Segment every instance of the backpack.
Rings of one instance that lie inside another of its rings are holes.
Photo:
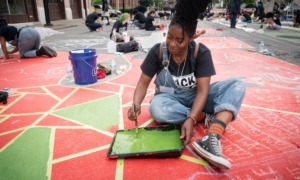
[[[122,52],[126,53],[135,51],[139,51],[138,50],[139,47],[138,42],[134,41],[130,41],[126,43],[123,43],[117,44],[116,50],[118,51],[116,52]]]
[[[7,103],[8,93],[4,91],[0,91],[0,102],[4,102],[2,103],[5,104]]]

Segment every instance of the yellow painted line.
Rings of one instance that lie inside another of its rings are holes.
[[[109,98],[113,96],[116,96],[116,94],[112,94],[112,95],[97,99],[96,99],[82,103],[71,106],[74,107],[80,106],[85,104],[89,104],[89,103],[97,101],[103,99]],[[55,111],[57,111],[70,108],[71,107],[66,107],[59,109],[55,109]]]
[[[122,117],[123,117],[123,113],[122,102],[122,95],[124,91],[124,86],[122,85],[121,84],[120,89],[118,94],[119,100],[120,98],[119,104],[120,102],[119,107],[121,107],[119,112],[117,113],[119,113],[118,126],[119,129],[124,129],[124,121]]]
[[[12,133],[19,131],[21,131],[26,129],[29,127],[23,127],[21,128],[20,128],[9,131],[1,133],[0,136],[6,135]]]
[[[83,87],[80,89],[83,89],[92,91],[103,92],[113,94],[118,94],[116,92],[108,91],[107,90],[95,89],[87,87]]]
[[[10,118],[11,117],[12,117],[11,113],[10,115],[2,116],[0,116],[2,118],[3,116],[3,119],[0,120],[0,124],[1,123]]]
[[[71,119],[66,118],[55,114],[51,114],[54,116],[65,119],[71,122],[73,122],[82,126],[54,126],[52,127],[59,128],[66,129],[66,127],[69,127],[71,129],[86,129],[93,130],[108,136],[112,137],[115,135],[112,133],[107,131],[103,131],[95,128],[91,126],[88,126],[79,122],[75,121]],[[51,127],[52,126],[45,126],[47,127]]]
[[[52,164],[54,164],[69,160],[75,158],[90,154],[96,152],[106,149],[107,149],[111,146],[110,145],[109,143],[108,145],[106,145],[99,147],[87,150],[88,151],[85,151],[74,154],[59,158],[52,161]]]
[[[300,31],[300,28],[291,27],[287,26],[281,26],[281,28],[287,29]]]
[[[6,106],[0,111],[0,115],[1,114],[6,110],[12,106],[25,96],[27,94],[21,94],[20,96],[16,98],[13,102],[8,103],[7,106]]]
[[[147,126],[155,120],[152,118],[150,118],[150,119],[141,125],[140,127],[146,127]]]
[[[278,110],[269,108],[254,106],[250,105],[242,104],[243,107],[247,107],[251,108],[264,110],[276,112],[287,114],[296,115],[298,115],[299,117],[300,113],[287,111]]]
[[[124,164],[124,159],[117,159],[117,163],[116,170],[115,180],[122,180],[123,178]]]
[[[53,157],[54,151],[53,153],[54,147],[55,135],[55,131],[57,131],[53,128],[52,130],[51,128],[51,132],[49,142],[49,158],[47,164],[47,174],[46,174],[48,178],[48,180],[51,180],[52,170],[52,164],[51,164]]]
[[[22,132],[18,135],[12,140],[8,143],[1,149],[0,148],[0,153],[6,149],[6,147],[10,146],[9,145],[14,143],[14,140],[15,142],[18,138],[19,137],[26,131],[24,131]],[[4,134],[0,134],[0,136],[7,134],[10,134],[8,133],[2,133]],[[10,133],[15,131],[16,130],[12,131],[9,131]],[[24,128],[19,128],[22,129],[26,129]]]
[[[50,91],[49,92],[49,88],[48,90],[45,86],[41,86],[41,87],[47,94],[48,95],[49,95],[58,101],[59,101],[63,100],[57,96]]]
[[[206,161],[195,158],[185,155],[181,155],[179,158],[187,161],[202,165],[207,166],[208,164]]]

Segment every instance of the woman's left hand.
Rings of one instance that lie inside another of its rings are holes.
[[[180,140],[181,138],[184,142],[184,146],[185,145],[189,144],[193,135],[193,131],[194,123],[192,119],[190,118],[188,118],[183,124],[181,128],[181,133]]]

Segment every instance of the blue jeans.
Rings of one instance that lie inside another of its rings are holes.
[[[92,24],[86,24],[86,25],[91,31],[95,31],[99,28],[102,27],[102,24],[98,23],[94,23]]]
[[[157,86],[166,84],[164,85],[175,88],[175,94],[165,93],[159,93],[155,95],[151,101],[150,106],[150,113],[155,120],[160,123],[182,124],[190,114],[191,110],[196,94],[196,88],[191,90],[181,90],[175,87],[172,80],[161,72],[157,77],[155,81]],[[210,85],[207,101],[203,110],[205,112],[211,114],[216,114],[222,111],[229,111],[233,113],[233,120],[235,120],[237,116],[242,103],[246,88],[246,84],[237,78],[231,78],[226,80],[214,83]],[[164,76],[166,77],[167,81],[163,80]]]
[[[22,28],[22,29],[20,32],[18,40],[18,48],[21,59],[22,58],[28,57],[26,58],[36,57],[36,50],[38,50],[40,46],[40,42],[41,40],[40,35],[35,29],[28,27],[24,27],[26,28]]]

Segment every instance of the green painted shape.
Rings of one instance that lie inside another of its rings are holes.
[[[28,180],[39,179],[37,180],[49,179],[46,175],[47,171],[47,163],[49,159],[49,155],[50,153],[49,149],[49,145],[51,130],[50,128],[42,127],[40,128],[31,128],[27,130],[11,144],[0,153],[0,179],[7,180],[12,180],[17,179]]]
[[[100,130],[106,130],[110,127],[114,125],[117,125],[120,118],[120,100],[118,95],[114,95],[116,96],[113,96],[82,104],[74,106],[69,107],[64,109],[53,112],[53,114],[70,119],[71,119],[82,124],[90,126]]]
[[[280,32],[280,30],[278,31],[275,30],[271,31],[265,31],[266,33],[267,34],[271,36],[277,37],[289,40],[290,41],[296,42],[300,43],[300,33],[296,33],[284,32]]]
[[[154,129],[148,130],[140,128],[138,133],[138,135],[134,129],[130,130],[118,131],[115,137],[112,148],[111,155],[121,154],[136,153],[152,152],[168,150],[177,150],[183,147],[182,141],[180,138],[180,129],[164,130],[158,130]]]

